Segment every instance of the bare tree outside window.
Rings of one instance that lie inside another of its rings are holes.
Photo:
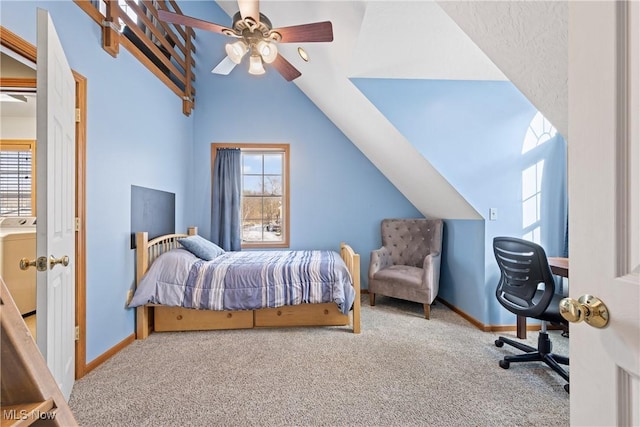
[[[243,151],[242,157],[243,181],[242,195],[243,241],[248,242],[280,242],[282,238],[283,172],[284,153],[260,153],[252,151]]]
[[[212,143],[211,148],[212,160],[211,164],[213,169],[217,148],[236,148],[241,150],[241,248],[286,248],[290,246],[289,224],[289,144],[251,143]]]

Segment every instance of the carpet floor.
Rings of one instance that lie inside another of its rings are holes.
[[[504,355],[520,353],[509,346],[498,348],[493,344],[498,334],[483,332],[440,303],[432,307],[430,321],[422,318],[422,305],[378,296],[376,306],[371,308],[365,295],[362,308],[362,334],[354,335],[345,327],[297,328],[165,333],[154,333],[147,340],[135,342],[75,383],[69,403],[79,423],[84,426],[274,426],[278,425],[389,426],[564,426],[569,424],[569,396],[563,389],[565,381],[542,363],[512,364],[509,370],[500,369],[498,362]],[[568,339],[552,330],[554,352],[568,356]],[[535,346],[537,333],[530,331],[527,342]]]

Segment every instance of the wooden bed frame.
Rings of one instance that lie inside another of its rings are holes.
[[[353,333],[360,334],[360,257],[348,244],[341,243],[340,253],[352,276],[355,298],[351,312],[347,315],[343,314],[335,303],[307,304],[252,310],[230,311],[219,311],[201,310],[150,304],[136,308],[136,339],[144,339],[153,331],[180,331],[234,329],[266,327],[315,326],[343,326],[351,324]],[[136,286],[152,263],[160,254],[181,246],[177,239],[197,234],[197,227],[190,227],[187,234],[172,234],[161,236],[149,241],[147,232],[136,232]]]

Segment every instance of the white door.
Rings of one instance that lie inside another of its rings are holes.
[[[568,152],[570,295],[573,300],[588,293],[602,300],[609,310],[609,324],[601,330],[584,323],[570,324],[570,402],[571,424],[581,426],[640,426],[640,162],[640,107],[640,70],[638,63],[640,56],[640,1],[622,2],[604,1],[600,2],[569,2],[569,129]]]
[[[75,376],[75,272],[75,82],[49,14],[46,10],[38,9],[37,14],[37,220],[37,257],[46,259],[37,274],[37,343],[52,373],[65,397],[69,399]]]

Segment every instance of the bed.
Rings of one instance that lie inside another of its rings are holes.
[[[307,326],[350,326],[354,334],[360,333],[360,256],[347,244],[341,243],[339,256],[333,251],[271,251],[263,253],[262,258],[269,262],[280,253],[296,258],[298,253],[311,256],[310,254],[328,256],[337,267],[348,270],[348,274],[339,274],[348,277],[348,283],[351,287],[340,300],[339,292],[335,292],[337,301],[307,303],[301,303],[294,305],[282,305],[297,302],[293,300],[310,300],[308,293],[302,298],[293,298],[289,301],[275,301],[276,307],[246,309],[238,298],[234,299],[233,309],[225,309],[216,304],[210,309],[202,309],[200,300],[187,291],[182,294],[183,304],[175,304],[172,300],[169,305],[160,298],[147,296],[148,271],[151,275],[168,258],[181,260],[190,256],[178,240],[191,236],[197,236],[197,227],[190,227],[187,234],[170,234],[148,240],[148,232],[136,232],[136,292],[130,305],[136,309],[136,339],[145,339],[151,332],[234,329]],[[189,280],[193,280],[195,276],[208,274],[205,269],[214,262],[231,263],[228,259],[243,257],[254,251],[241,251],[235,253],[229,252],[214,261],[203,261],[193,256],[193,264],[189,264]],[[203,273],[194,273],[198,268],[202,268]],[[159,259],[158,264],[152,269],[153,262]],[[223,299],[211,295],[210,300]],[[211,291],[212,295],[221,295],[220,292]],[[265,264],[263,270],[271,267]],[[230,299],[225,297],[225,303]]]

